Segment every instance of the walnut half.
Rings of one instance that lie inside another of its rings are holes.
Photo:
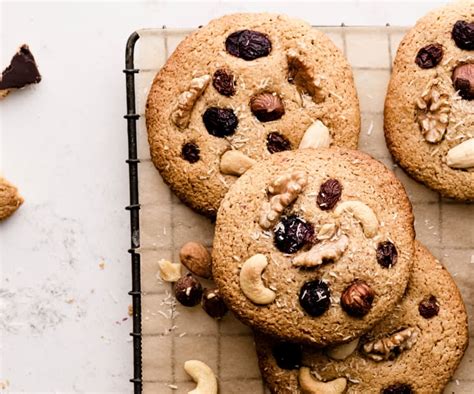
[[[369,342],[365,343],[362,348],[363,353],[368,357],[376,361],[392,360],[403,351],[411,349],[416,342],[419,332],[416,328],[406,328],[394,333],[394,334]]]
[[[449,97],[446,93],[440,93],[439,80],[435,79],[430,82],[428,86],[419,98],[416,101],[417,115],[417,120],[425,140],[431,143],[437,143],[442,140],[446,131],[448,125],[451,108]]]

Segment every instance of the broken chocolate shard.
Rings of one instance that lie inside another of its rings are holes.
[[[18,52],[13,57],[10,64],[3,72],[0,81],[0,90],[21,88],[29,84],[41,82],[41,76],[38,69],[33,55],[26,44],[21,46]]]

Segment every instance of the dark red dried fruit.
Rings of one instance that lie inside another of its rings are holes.
[[[321,316],[324,312],[328,310],[331,302],[330,297],[330,292],[329,288],[327,284],[321,280],[312,280],[314,281],[305,282],[300,290],[299,299],[300,304],[305,311],[311,316],[316,317]]]
[[[459,20],[454,25],[452,31],[452,38],[460,49],[470,50],[474,50],[474,23],[470,23],[465,21]]]
[[[205,312],[210,316],[217,319],[221,318],[227,313],[228,309],[222,298],[218,289],[205,289],[202,298],[201,305]]]
[[[382,390],[382,394],[413,394],[413,391],[410,385],[398,383],[387,387]]]
[[[252,112],[260,122],[267,122],[277,120],[281,118],[285,113],[284,105],[280,97],[276,93],[268,92],[263,92],[253,96],[250,101],[250,107]]]
[[[371,288],[365,281],[361,280],[355,280],[352,284],[345,289],[342,293],[340,303],[345,312],[352,316],[357,317],[363,317],[370,311],[375,295],[374,291]]]
[[[320,190],[317,197],[317,203],[321,210],[330,210],[336,205],[340,198],[342,193],[342,186],[338,180],[334,179],[330,179],[320,185]]]
[[[396,264],[398,258],[398,254],[397,250],[395,246],[391,241],[385,241],[378,244],[376,253],[376,257],[377,261],[382,267],[386,268],[390,268]]]
[[[289,370],[296,369],[300,368],[302,360],[302,349],[300,345],[287,342],[283,342],[275,345],[272,349],[272,353],[278,366],[282,369]]]
[[[474,99],[474,64],[470,63],[465,63],[467,64],[462,64],[456,67],[453,72],[452,77],[454,87],[459,93],[459,94],[463,99],[470,100]]]
[[[198,146],[194,143],[188,142],[189,143],[185,143],[182,147],[182,157],[186,160],[191,163],[196,163],[200,158],[200,150]]]
[[[441,44],[435,43],[436,44],[431,44],[424,47],[419,50],[416,57],[415,61],[417,65],[421,68],[426,69],[433,68],[439,64],[443,57],[443,48]]]
[[[208,107],[202,117],[204,124],[207,130],[211,135],[222,138],[233,134],[238,125],[238,119],[231,108]]]
[[[267,148],[269,152],[273,154],[274,153],[289,150],[291,150],[291,144],[289,140],[284,137],[284,136],[277,132],[272,132],[268,134],[267,139]]]
[[[295,215],[292,215],[287,217],[283,217],[274,230],[274,241],[275,245],[281,252],[290,254],[295,253],[308,243],[312,243],[314,234],[314,227],[309,223]]]
[[[178,301],[183,305],[188,307],[192,307],[200,303],[202,295],[202,287],[200,283],[193,275],[189,273],[181,278],[175,283],[175,296]]]
[[[236,83],[233,74],[229,70],[225,69],[219,69],[214,72],[213,78],[213,85],[216,90],[222,95],[229,97],[234,95],[236,90],[235,87]]]
[[[271,42],[266,34],[250,30],[240,30],[229,35],[226,40],[225,44],[227,52],[232,55],[248,61],[269,55],[272,48]]]
[[[436,297],[432,295],[428,296],[430,297],[427,297],[420,302],[418,308],[420,315],[426,319],[429,319],[433,317],[438,315],[439,311],[440,308]]]

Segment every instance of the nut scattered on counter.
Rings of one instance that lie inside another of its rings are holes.
[[[163,281],[170,282],[175,282],[179,280],[181,276],[181,264],[177,263],[171,263],[171,262],[164,259],[161,259],[158,263],[160,271],[159,272],[160,277]]]
[[[206,364],[201,361],[197,360],[189,360],[184,363],[184,368],[185,370],[197,384],[195,389],[189,392],[188,394],[217,394],[218,390],[217,380],[211,368]]]
[[[38,83],[41,81],[41,76],[38,69],[33,55],[29,49],[28,45],[24,44],[13,57],[9,65],[2,73],[0,81],[0,98],[3,98],[13,90],[22,88],[29,84]]]
[[[181,263],[194,274],[200,277],[206,278],[210,278],[212,274],[211,256],[209,252],[202,243],[195,242],[191,241],[182,246],[179,255]]]
[[[195,306],[200,303],[202,296],[202,287],[199,281],[189,273],[179,278],[175,285],[175,296],[178,301],[183,305],[189,307]]]
[[[5,179],[0,176],[0,221],[5,219],[14,213],[20,206],[24,202],[23,198],[19,195],[16,187],[11,184]]]
[[[201,305],[205,312],[211,317],[218,319],[224,317],[228,310],[228,309],[221,296],[218,289],[204,289],[203,296],[201,301]]]

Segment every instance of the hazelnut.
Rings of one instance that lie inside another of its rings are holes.
[[[202,296],[202,287],[199,281],[189,273],[180,278],[175,284],[175,296],[178,301],[183,305],[188,307],[192,307],[200,303]]]
[[[267,92],[263,92],[252,97],[250,101],[250,106],[252,113],[256,116],[258,120],[262,122],[266,122],[275,120],[279,119],[283,116],[285,112],[283,104],[279,96],[275,93]]]
[[[474,64],[467,63],[469,64],[462,64],[456,67],[453,72],[452,77],[454,88],[459,91],[460,96],[465,99],[470,100],[474,99]]]
[[[222,298],[218,289],[204,289],[203,296],[201,301],[201,305],[205,312],[210,316],[214,318],[218,319],[222,318],[226,314],[228,309]]]
[[[200,243],[196,242],[187,242],[181,249],[179,255],[181,263],[190,271],[194,274],[201,277],[206,278],[210,278],[212,275],[211,260],[211,256],[205,246]]]
[[[345,312],[352,316],[357,317],[363,317],[370,311],[375,294],[371,288],[365,281],[361,280],[355,280],[350,286],[346,288],[342,294],[341,299],[341,305]]]

